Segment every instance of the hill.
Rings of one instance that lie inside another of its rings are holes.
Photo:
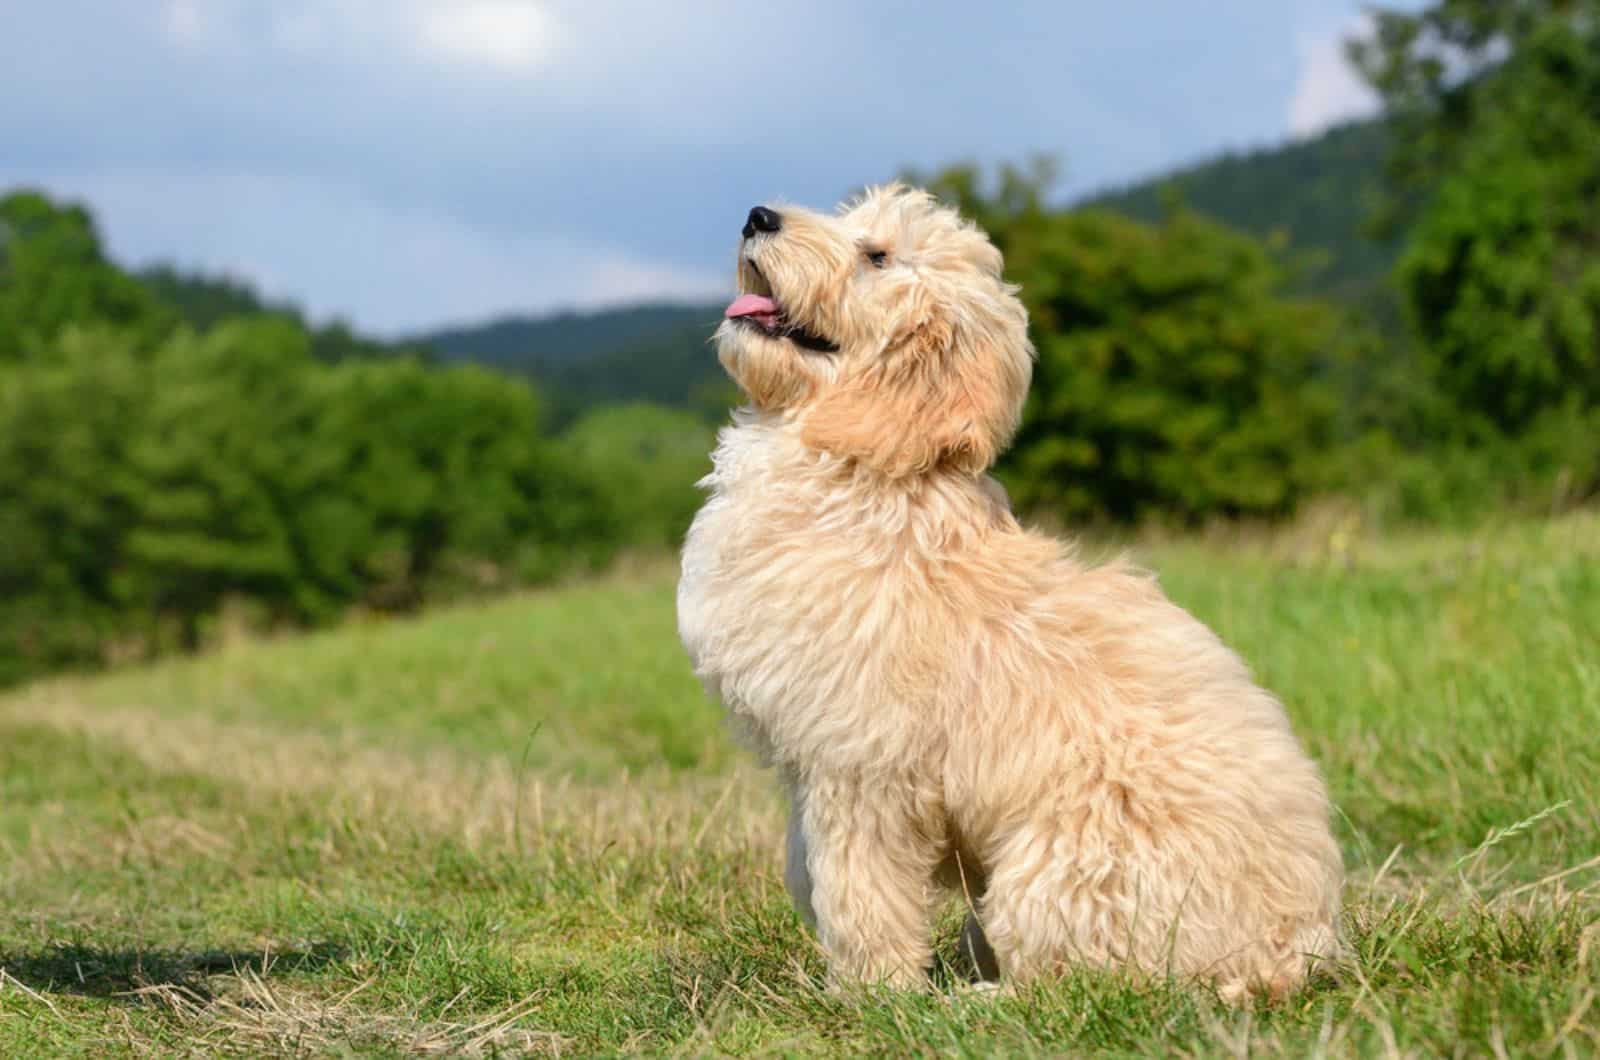
[[[597,405],[642,401],[705,412],[709,418],[720,420],[734,396],[707,342],[723,313],[721,305],[648,304],[587,313],[564,313],[543,317],[511,316],[480,326],[440,330],[416,337],[415,342],[437,351],[444,360],[470,360],[505,371],[529,375],[541,384],[552,407],[552,420],[558,427]]]
[[[587,410],[600,405],[641,401],[704,412],[710,420],[721,419],[734,395],[706,343],[721,317],[722,305],[644,304],[585,313],[567,312],[544,316],[510,315],[485,324],[445,328],[390,343],[361,334],[339,320],[314,328],[293,303],[267,299],[245,280],[158,265],[136,272],[140,284],[197,330],[205,331],[226,319],[251,316],[278,316],[308,330],[314,356],[325,362],[408,354],[443,363],[475,363],[511,374],[527,376],[539,384],[549,407],[548,420],[556,428],[570,423]]]
[[[649,342],[660,335],[703,326],[720,318],[720,307],[661,304],[642,304],[593,312],[565,312],[541,316],[511,315],[482,324],[434,330],[418,337],[419,342],[437,349],[444,359],[464,359],[501,367],[520,368],[533,361],[546,368]]]
[[[1300,283],[1304,292],[1340,299],[1363,299],[1389,273],[1398,251],[1399,239],[1377,239],[1366,233],[1383,194],[1383,165],[1389,149],[1390,134],[1384,122],[1373,120],[1342,125],[1311,139],[1244,152],[1233,152],[1171,173],[1091,196],[1082,205],[1108,208],[1148,222],[1160,219],[1172,195],[1189,207],[1261,238],[1281,240],[1290,253],[1308,256]]]
[[[839,997],[826,991],[816,945],[791,909],[782,882],[783,810],[774,779],[749,767],[692,675],[674,630],[673,571],[662,568],[400,621],[360,623],[312,636],[237,643],[219,654],[32,686],[0,697],[0,1055],[938,1055],[1582,1055],[1600,1037],[1594,900],[1600,832],[1600,735],[1587,712],[1600,672],[1577,646],[1600,619],[1600,525],[1592,514],[1474,534],[1340,538],[1337,548],[1278,538],[1229,544],[1181,542],[1142,554],[1178,602],[1215,626],[1288,706],[1295,728],[1327,777],[1348,872],[1349,967],[1339,982],[1243,1014],[1176,984],[1083,973],[991,995],[944,981],[930,992]],[[937,935],[941,963],[954,964],[957,911],[947,908]]]

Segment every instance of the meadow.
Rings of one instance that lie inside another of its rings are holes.
[[[1099,972],[999,994],[969,990],[947,969],[929,993],[836,997],[781,885],[782,805],[771,779],[732,742],[689,671],[674,632],[672,564],[648,561],[597,579],[403,620],[370,620],[311,635],[239,639],[203,656],[25,685],[0,700],[0,1055],[294,1054],[1283,1055],[1594,1055],[1600,1042],[1600,512],[1381,537],[1354,526],[1142,540],[1133,547],[1173,597],[1218,629],[1287,705],[1297,730],[1328,775],[1349,873],[1346,924],[1354,955],[1338,979],[1281,1003],[1233,1010],[1196,988]],[[958,909],[943,919],[943,960],[953,962]]]

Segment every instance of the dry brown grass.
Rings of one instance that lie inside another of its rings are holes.
[[[541,997],[536,993],[498,1011],[469,1022],[426,1020],[404,1013],[375,1014],[355,1004],[371,980],[330,999],[273,984],[267,977],[271,959],[266,957],[260,970],[245,966],[232,975],[212,977],[205,995],[188,987],[162,984],[139,988],[131,993],[166,1010],[187,1036],[195,1054],[255,1056],[322,1056],[354,1049],[391,1051],[413,1056],[560,1055],[569,1043],[561,1034],[523,1029],[516,1024],[538,1007]],[[127,1043],[136,1047],[151,1044],[130,1025]]]
[[[61,691],[47,687],[35,694],[0,702],[0,721],[43,725],[119,749],[158,773],[205,776],[258,793],[312,801],[342,815],[378,823],[398,817],[410,826],[461,841],[471,849],[531,850],[552,833],[590,835],[627,853],[665,846],[714,854],[760,846],[781,852],[782,808],[772,782],[749,765],[717,777],[654,772],[597,783],[523,770],[509,757],[472,757],[440,749],[420,756],[376,748],[353,737],[340,741],[245,723],[220,723],[204,717],[172,717],[144,707],[109,710],[84,706]],[[178,817],[141,820],[126,841],[155,847],[224,848],[229,839]]]

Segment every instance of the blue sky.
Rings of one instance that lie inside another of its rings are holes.
[[[728,288],[732,246],[749,205],[777,197],[823,206],[864,183],[962,158],[993,162],[1047,152],[1062,162],[1066,196],[1148,175],[1226,149],[1272,144],[1371,110],[1371,99],[1340,61],[1339,41],[1364,25],[1356,0],[1136,0],[995,5],[893,2],[740,3],[705,0],[0,0],[0,187],[30,184],[91,203],[115,256],[129,264],[165,260],[248,278],[267,292],[386,334],[499,314],[720,295]]]

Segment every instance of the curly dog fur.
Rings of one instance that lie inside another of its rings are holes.
[[[698,674],[791,790],[788,883],[803,914],[814,923],[836,981],[919,985],[931,961],[930,918],[941,884],[961,888],[976,902],[964,938],[1011,980],[1088,965],[1207,979],[1227,998],[1286,993],[1340,953],[1336,925],[1342,871],[1322,779],[1293,736],[1283,709],[1211,631],[1163,596],[1153,578],[1120,562],[1089,567],[1058,541],[1019,526],[999,485],[985,474],[1013,435],[1032,373],[1026,314],[988,237],[922,192],[895,186],[870,191],[832,216],[791,207],[752,215],[739,251],[739,299],[716,334],[720,361],[750,400],[719,437],[707,499],[685,541],[678,604],[680,633]]]

